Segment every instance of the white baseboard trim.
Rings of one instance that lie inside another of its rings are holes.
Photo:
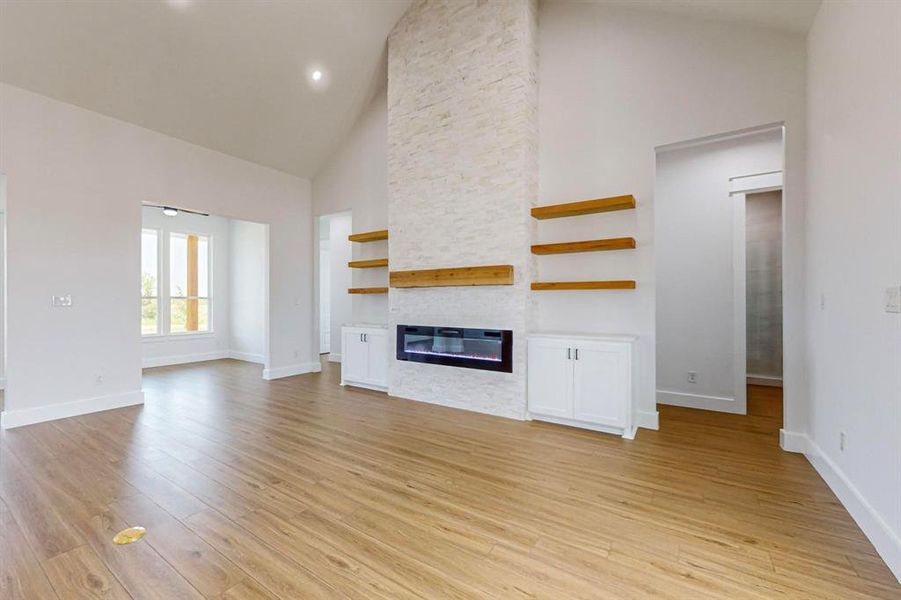
[[[335,353],[333,352],[328,354],[328,362],[332,362],[341,363],[342,361],[342,357],[340,353]]]
[[[230,350],[228,353],[228,358],[248,362],[259,364],[265,364],[265,357],[259,354],[249,353]]]
[[[749,374],[746,378],[747,384],[751,385],[755,385],[775,387],[783,388],[783,378],[781,377],[758,375],[753,375]]]
[[[302,363],[281,367],[271,368],[265,368],[263,371],[263,379],[268,380],[272,380],[277,379],[321,371],[321,365],[318,360],[314,362]]]
[[[634,429],[630,428],[626,430],[619,427],[614,427],[571,419],[552,416],[547,416],[539,414],[529,413],[527,419],[548,422],[561,425],[621,436],[627,439],[634,439]]]
[[[0,415],[0,425],[3,429],[7,429],[49,421],[135,405],[143,404],[144,400],[143,390],[129,392],[79,400],[13,411],[3,411]]]
[[[806,454],[809,450],[809,439],[806,434],[798,432],[794,432],[783,429],[779,430],[779,440],[781,449],[787,452],[799,453]]]
[[[361,388],[387,393],[387,386],[372,385],[372,384],[356,382],[352,381],[344,381],[342,380],[339,385],[344,386],[356,387]]]
[[[654,430],[659,430],[659,414],[656,410],[652,412],[648,411],[637,411],[634,416],[634,427],[639,428],[644,428]]]
[[[229,351],[220,350],[210,352],[176,355],[161,357],[145,357],[142,362],[142,368],[148,368],[175,365],[223,359],[231,357]]]
[[[656,393],[657,403],[683,407],[724,412],[736,414],[745,414],[732,397],[724,397],[698,394],[694,394],[658,389]]]
[[[872,506],[838,466],[827,456],[815,442],[805,435],[808,451],[805,456],[832,490],[873,545],[880,556],[901,584],[901,537],[892,530],[886,521]]]

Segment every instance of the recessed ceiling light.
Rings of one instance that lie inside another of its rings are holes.
[[[304,70],[307,85],[314,91],[321,92],[327,89],[330,84],[330,75],[327,69],[323,67],[321,63],[313,62],[312,64],[308,63]]]
[[[193,0],[166,0],[167,4],[174,8],[181,10],[188,8],[192,4]]]

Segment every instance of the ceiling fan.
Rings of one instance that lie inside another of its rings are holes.
[[[142,206],[161,209],[164,215],[173,217],[181,213],[193,214],[203,216],[209,216],[209,213],[180,208],[172,207],[172,206],[143,203]]]

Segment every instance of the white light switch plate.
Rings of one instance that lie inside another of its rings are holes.
[[[71,294],[65,294],[67,295],[52,296],[52,300],[51,305],[54,307],[72,307],[72,299]]]
[[[901,313],[901,286],[892,286],[885,289],[885,312],[890,313]]]

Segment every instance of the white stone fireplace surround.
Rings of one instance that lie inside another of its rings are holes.
[[[528,292],[533,270],[530,248],[534,225],[528,211],[537,202],[537,6],[533,0],[423,0],[410,7],[388,39],[388,164],[389,260],[391,271],[504,264],[514,266],[513,286],[411,288],[389,291],[389,330],[393,347],[397,323],[513,330],[513,373],[502,373],[392,360],[388,387],[391,395],[519,419],[526,418],[526,336],[531,311]]]

